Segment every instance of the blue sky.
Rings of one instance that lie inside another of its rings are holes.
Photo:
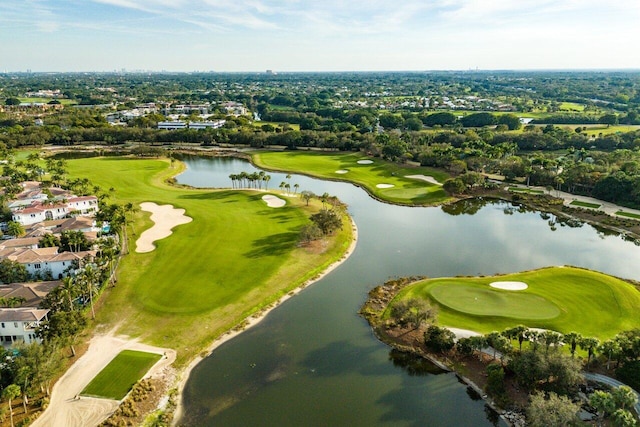
[[[234,0],[0,0],[0,71],[109,71],[113,70],[224,71],[282,71],[522,69],[640,68],[640,1],[635,0]]]

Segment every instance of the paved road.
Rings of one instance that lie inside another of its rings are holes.
[[[599,374],[589,373],[583,372],[585,379],[596,382],[601,383],[608,385],[612,387],[617,387],[622,386],[626,384],[612,378]],[[635,406],[635,409],[638,414],[640,414],[640,393],[634,390],[634,391],[638,398],[638,401]]]

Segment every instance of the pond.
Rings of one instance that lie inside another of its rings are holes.
[[[485,200],[465,201],[449,207],[414,208],[384,204],[370,198],[363,190],[348,183],[324,181],[302,176],[267,172],[272,176],[269,187],[277,188],[282,181],[319,194],[327,192],[345,202],[358,227],[359,238],[355,252],[340,267],[272,312],[259,324],[219,347],[192,371],[184,390],[184,425],[259,426],[479,426],[504,425],[484,403],[452,374],[439,372],[427,363],[391,350],[374,337],[368,324],[357,314],[370,289],[392,277],[418,275],[433,277],[464,275],[488,275],[513,272],[553,265],[573,265],[597,270],[625,278],[640,279],[640,248],[614,233],[607,233],[576,221],[562,221],[554,216],[501,201]],[[257,171],[248,163],[240,159],[184,157],[188,169],[176,179],[180,183],[200,187],[231,187],[230,173]]]

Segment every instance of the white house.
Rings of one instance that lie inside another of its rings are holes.
[[[98,200],[96,196],[82,196],[78,197],[72,197],[67,200],[67,205],[71,212],[74,212],[83,215],[89,215],[94,213],[98,211]]]
[[[87,257],[92,258],[96,256],[97,251],[62,252],[58,253],[58,247],[50,247],[46,248],[38,248],[34,249],[28,248],[16,248],[10,252],[6,250],[2,252],[2,256],[25,266],[28,273],[33,276],[45,277],[50,273],[51,277],[55,279],[60,279],[68,275],[68,268]]]
[[[64,218],[69,214],[70,210],[66,204],[59,203],[52,205],[45,205],[36,202],[27,207],[13,211],[12,220],[23,225],[28,225],[49,220],[60,219]]]
[[[17,308],[0,308],[0,344],[7,347],[17,342],[24,342],[28,344],[35,342],[40,342],[35,333],[36,329],[42,321],[47,320],[49,309],[41,309],[30,307],[21,307]]]
[[[176,121],[172,122],[158,122],[158,129],[169,130],[173,130],[186,129],[187,127],[187,123],[185,122],[179,121]]]
[[[194,122],[190,122],[188,126],[191,129],[201,130],[209,128],[216,129],[223,127],[226,122],[226,120],[216,120],[216,121]]]

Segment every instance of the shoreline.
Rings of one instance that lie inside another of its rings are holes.
[[[322,279],[341,265],[352,255],[356,248],[358,239],[358,230],[355,221],[349,216],[352,228],[353,236],[351,243],[341,258],[331,264],[322,272],[314,278],[308,280],[296,288],[288,292],[272,304],[261,311],[246,318],[240,323],[216,338],[206,350],[206,356],[199,355],[194,359],[183,369],[177,373],[179,379],[176,387],[177,391],[176,396],[176,407],[172,417],[171,426],[175,426],[183,414],[184,406],[182,401],[184,388],[188,380],[193,369],[216,349],[222,345],[238,336],[250,328],[258,324],[272,311],[288,300]],[[242,325],[242,329],[237,329],[237,325]]]

